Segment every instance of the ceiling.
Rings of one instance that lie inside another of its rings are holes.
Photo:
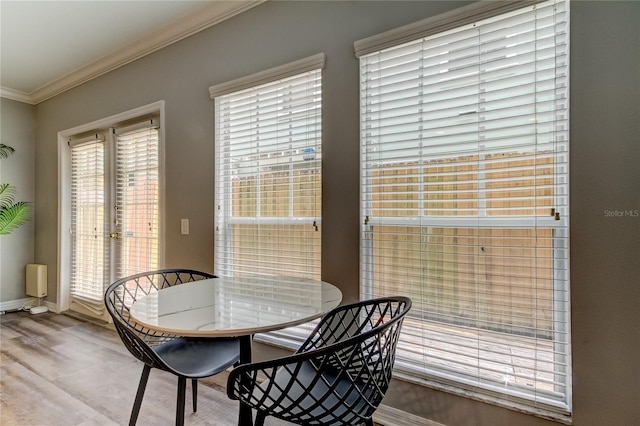
[[[100,1],[85,0],[67,1],[20,1],[0,0],[0,96],[35,104],[213,25],[260,3],[265,0],[232,1],[160,0]]]

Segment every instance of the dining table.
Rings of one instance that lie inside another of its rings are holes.
[[[238,337],[240,342],[239,359],[240,364],[252,362],[252,341],[255,334],[278,330],[307,323],[322,316],[339,305],[342,300],[342,293],[336,286],[324,281],[306,278],[259,275],[247,275],[231,277],[219,277],[176,285],[154,292],[140,298],[131,306],[130,315],[141,325],[160,332],[189,337],[225,338]],[[238,426],[252,425],[252,414],[250,406],[240,403],[238,419]]]

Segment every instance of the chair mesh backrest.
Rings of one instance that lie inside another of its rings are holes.
[[[153,367],[164,369],[164,364],[151,348],[157,345],[177,337],[177,336],[152,330],[136,322],[130,315],[130,309],[134,302],[142,297],[168,287],[204,279],[215,278],[213,275],[193,270],[175,269],[165,269],[137,274],[120,279],[110,285],[105,294],[105,305],[114,322],[115,327],[123,342],[127,348],[136,358]]]
[[[384,395],[391,379],[395,357],[395,353],[404,316],[410,308],[410,301],[404,298],[390,299],[377,299],[337,308],[324,317],[316,329],[298,351],[300,353],[336,344],[338,349],[329,353],[322,361],[324,366],[349,375],[350,379],[369,400],[377,405]]]
[[[269,414],[294,423],[308,425],[358,425],[371,417],[385,395],[391,380],[396,348],[403,320],[411,305],[411,300],[404,297],[395,297],[369,300],[336,308],[324,317],[298,351],[292,356],[257,364],[238,367],[230,376],[231,386],[227,388],[229,396],[246,402],[250,405]]]

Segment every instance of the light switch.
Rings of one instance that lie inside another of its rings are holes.
[[[181,234],[184,235],[189,235],[189,219],[181,219]]]

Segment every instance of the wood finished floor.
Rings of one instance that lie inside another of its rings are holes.
[[[0,426],[68,426],[127,425],[143,364],[138,361],[126,350],[115,331],[105,327],[62,315],[47,313],[32,315],[26,311],[0,315]],[[227,373],[199,381],[198,412],[192,414],[190,406],[190,386],[187,387],[187,408],[185,412],[185,426],[212,425],[218,426],[237,425],[237,402],[228,399],[225,390]],[[172,425],[175,421],[177,378],[168,373],[152,369],[137,425]],[[265,425],[278,426],[290,424],[269,417]]]

